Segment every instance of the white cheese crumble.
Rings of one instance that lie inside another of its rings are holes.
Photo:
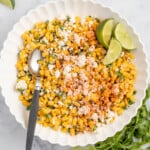
[[[84,115],[88,114],[90,110],[88,106],[81,106],[83,107],[79,108],[78,113],[80,115]]]
[[[96,61],[95,60],[92,64],[92,67],[95,68],[98,66]]]
[[[59,78],[60,74],[60,72],[61,71],[57,70],[55,72],[55,77],[58,78]]]
[[[56,122],[55,118],[53,116],[52,120],[52,124],[55,124]]]
[[[81,55],[80,54],[76,63],[77,65],[81,67],[85,65],[86,61],[86,58],[84,54]]]
[[[88,24],[89,28],[90,27],[93,25],[93,21],[89,21]]]
[[[101,91],[104,87],[101,85],[99,85],[98,90]]]
[[[50,93],[50,90],[48,89],[45,91],[48,93]]]
[[[118,116],[115,112],[108,110],[108,118],[106,120],[107,125],[109,122],[110,124],[110,122],[114,117],[114,119]]]
[[[115,71],[118,72],[119,71],[119,67],[118,69],[117,67]]]
[[[106,67],[104,67],[103,70],[104,73],[107,73],[108,72],[108,68]]]
[[[117,117],[118,115],[114,112],[108,109],[108,117],[112,118],[113,117]]]
[[[90,47],[89,47],[88,51],[91,52],[93,52],[95,50],[95,46],[93,45]]]
[[[83,91],[83,93],[86,97],[88,95],[89,91],[86,87]]]
[[[63,47],[65,45],[64,41],[60,41],[59,44],[59,48]]]
[[[66,65],[64,68],[63,74],[64,73],[66,76],[71,70],[71,66],[70,65]]]
[[[72,109],[74,107],[71,105],[70,104],[69,109]]]
[[[112,92],[114,95],[118,95],[120,91],[119,86],[119,84],[114,84],[112,87]]]
[[[46,37],[45,37],[41,40],[44,41],[47,45],[48,41]]]
[[[40,92],[40,96],[41,96],[45,93],[44,92],[42,89]]]
[[[27,89],[27,85],[25,81],[23,80],[19,80],[21,81],[17,82],[16,87],[16,89],[24,90]]]
[[[58,89],[54,89],[53,92],[55,92],[57,95],[60,91]]]
[[[84,72],[80,72],[79,74],[82,80],[88,80],[88,79]]]
[[[64,56],[64,60],[69,61],[70,61],[70,58],[72,57],[68,56]]]
[[[72,77],[77,77],[77,73],[72,73]]]
[[[59,30],[60,37],[61,35],[64,39],[63,40],[64,42],[68,41],[68,37],[70,36],[71,32],[70,30]]]
[[[94,58],[93,57],[89,57],[88,56],[87,61],[90,65],[91,66],[94,68],[96,68],[98,65]]]
[[[71,77],[71,73],[68,73],[65,75],[66,79],[65,77],[65,82],[69,81],[70,79],[71,81],[72,75]]]
[[[61,101],[58,101],[58,104],[62,106],[65,104]]]
[[[55,67],[54,65],[50,64],[49,63],[48,67],[50,71]]]
[[[25,66],[24,67],[24,71],[28,71],[28,65],[27,65]]]
[[[77,44],[80,44],[80,42],[83,38],[77,34],[74,34],[74,39]]]
[[[26,46],[27,49],[30,49],[30,45],[28,43]]]
[[[97,113],[93,113],[91,117],[91,119],[94,119],[92,120],[97,121],[99,117],[98,117]]]
[[[75,21],[76,21],[74,17],[71,17],[70,20],[70,22],[75,23]]]
[[[69,90],[68,92],[68,96],[72,96],[73,94],[72,90]]]

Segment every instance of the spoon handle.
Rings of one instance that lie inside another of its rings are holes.
[[[30,113],[29,118],[27,131],[26,144],[26,150],[31,150],[32,146],[32,145],[34,134],[36,123],[38,108],[39,100],[40,88],[39,83],[37,80],[36,86],[34,91],[34,95],[33,96],[31,105],[30,109]]]

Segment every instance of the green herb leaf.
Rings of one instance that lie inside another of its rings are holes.
[[[30,106],[28,106],[27,105],[26,110],[30,110]]]
[[[0,0],[0,4],[1,3],[8,7],[12,9],[14,9],[15,5],[15,0]]]
[[[116,73],[118,77],[122,80],[124,79],[124,77],[122,73],[121,73],[119,69]]]
[[[62,31],[64,28],[64,26],[60,25],[59,29],[60,28]]]
[[[135,89],[133,92],[134,96],[137,92]]]
[[[44,115],[48,118],[50,118],[50,114],[48,114]]]
[[[49,24],[49,20],[47,20],[45,22],[47,26]]]
[[[68,16],[67,16],[66,20],[69,22],[71,18]]]
[[[19,88],[17,90],[22,94],[24,90]]]

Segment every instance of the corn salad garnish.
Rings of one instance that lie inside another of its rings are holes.
[[[136,77],[136,68],[132,61],[133,61],[134,57],[132,53],[127,51],[123,51],[120,57],[111,65],[105,66],[101,61],[106,54],[106,49],[97,41],[95,33],[96,28],[100,21],[101,20],[87,15],[86,19],[82,19],[78,16],[74,18],[67,17],[64,19],[56,19],[49,21],[36,23],[32,29],[22,34],[23,47],[19,50],[18,59],[16,64],[17,72],[17,82],[16,89],[20,91],[19,99],[29,110],[32,99],[35,82],[35,78],[29,73],[27,61],[29,56],[34,49],[39,49],[42,53],[42,59],[37,61],[40,65],[41,86],[42,88],[40,92],[38,118],[38,123],[46,127],[50,127],[55,130],[59,130],[70,133],[72,135],[89,131],[90,132],[95,131],[98,126],[113,122],[116,116],[122,114],[123,110],[136,99],[134,98],[135,90],[134,85]]]

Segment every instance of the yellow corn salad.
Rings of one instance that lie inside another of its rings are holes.
[[[40,64],[41,88],[39,102],[38,123],[46,127],[50,127],[55,130],[59,130],[70,133],[72,135],[85,132],[94,132],[99,125],[113,122],[116,116],[122,114],[123,110],[136,99],[134,98],[135,90],[134,85],[136,77],[136,68],[132,61],[133,61],[134,57],[132,53],[124,50],[119,58],[111,65],[105,66],[101,61],[106,54],[106,49],[97,41],[95,33],[96,28],[100,21],[99,19],[89,16],[82,20],[78,16],[74,18],[67,17],[64,19],[59,19],[57,18],[51,21],[42,22],[36,23],[32,29],[22,34],[23,47],[19,50],[18,59],[16,64],[17,72],[17,80],[16,89],[21,92],[19,98],[24,106],[25,105],[29,110],[32,99],[35,82],[35,78],[29,73],[27,61],[29,56],[34,49],[40,49],[42,54],[42,59],[37,62]]]

